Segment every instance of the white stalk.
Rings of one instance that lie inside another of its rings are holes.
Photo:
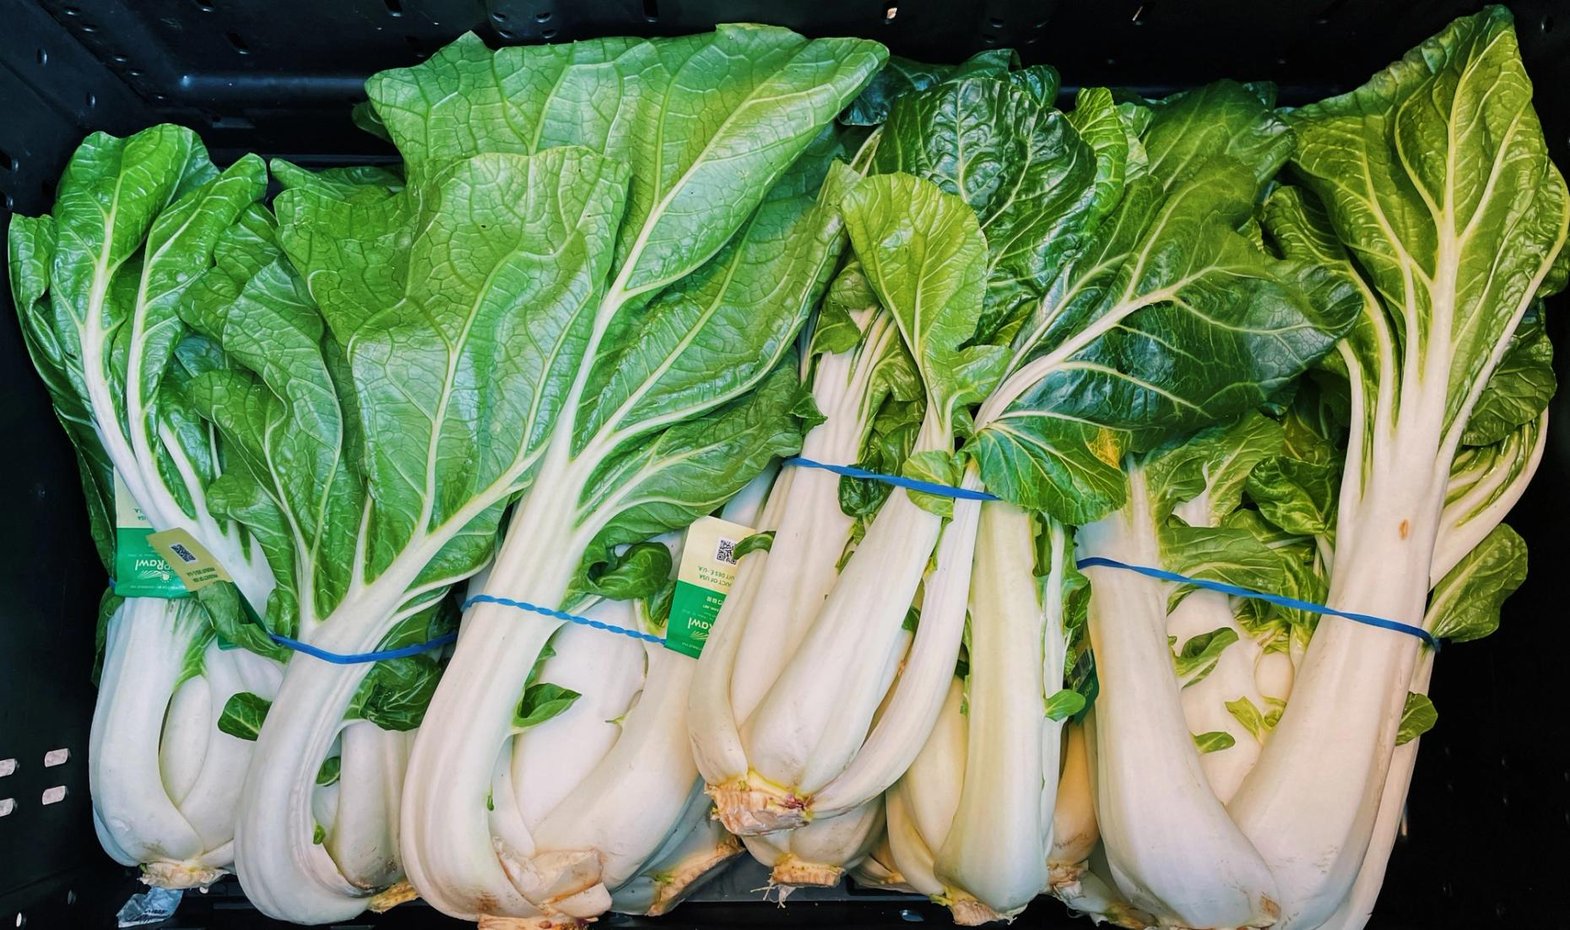
[[[159,756],[161,731],[187,651],[202,631],[203,622],[193,602],[130,597],[109,621],[103,669],[90,733],[89,780],[94,809],[101,833],[113,840],[105,849],[123,855],[122,864],[164,863],[172,867],[198,858],[206,849],[203,840],[177,808],[163,785]]]
[[[1548,413],[1546,409],[1525,439],[1532,444],[1516,468],[1500,468],[1492,457],[1475,473],[1459,474],[1453,469],[1449,483],[1450,499],[1443,509],[1429,573],[1429,588],[1434,587],[1503,520],[1520,498],[1540,465],[1546,443]],[[1416,761],[1420,737],[1395,747],[1380,798],[1370,843],[1349,893],[1320,930],[1362,930],[1372,915],[1393,848],[1401,832],[1408,793]],[[1426,649],[1419,654],[1408,692],[1427,695],[1437,654]],[[1423,626],[1432,630],[1434,606],[1431,602]]]
[[[855,868],[868,855],[884,826],[884,812],[881,798],[843,814],[814,820],[796,829],[768,834],[740,837],[743,844],[756,860],[771,869],[770,884],[779,890],[782,902],[797,887],[832,887],[838,883],[847,869]]]
[[[977,500],[955,499],[953,515],[937,544],[935,567],[925,578],[920,621],[893,693],[889,695],[877,721],[848,765],[811,798],[810,808],[817,816],[830,816],[863,803],[886,790],[907,769],[925,742],[939,715],[963,638],[981,505]],[[967,470],[960,486],[979,491],[982,481],[973,466]]]
[[[1073,553],[1073,545],[1067,526],[1048,518],[1042,530],[1048,541],[1047,577],[1036,585],[1041,591],[1043,626],[1040,639],[1042,647],[1042,693],[1044,701],[1063,689],[1068,669],[1068,644],[1065,631],[1067,622],[1064,583]],[[1042,729],[1041,744],[1043,782],[1040,806],[1040,831],[1048,858],[1049,873],[1053,838],[1057,823],[1056,806],[1058,795],[1057,785],[1062,773],[1066,720],[1055,720],[1043,714],[1040,723]]]
[[[325,848],[312,840],[316,825],[312,802],[317,772],[345,724],[342,714],[370,669],[370,665],[334,665],[299,653],[292,657],[256,744],[254,763],[245,782],[235,840],[237,874],[250,901],[267,915],[300,923],[320,923],[349,919],[363,910],[368,892],[347,880]],[[333,624],[324,624],[314,644],[332,652],[359,653],[375,649],[385,631],[382,623],[355,623],[356,617],[340,615]],[[392,617],[396,603],[367,605],[365,617]],[[383,592],[402,595],[402,588]]]
[[[1042,803],[1056,798],[1046,795],[1043,652],[1046,618],[1035,577],[1034,538],[1030,514],[1010,504],[990,502],[982,505],[971,597],[970,673],[968,677],[968,734],[963,786],[953,822],[936,854],[936,872],[957,902],[966,897],[1005,917],[1016,915],[1046,886],[1051,815],[1042,812]],[[1050,732],[1055,751],[1059,731],[1055,725]],[[1052,775],[1055,781],[1058,760],[1053,752]]]
[[[431,904],[449,915],[475,921],[480,917],[535,917],[538,909],[509,874],[509,868],[522,884],[535,886],[535,876],[519,872],[523,860],[537,853],[532,839],[526,849],[493,836],[492,824],[507,808],[491,791],[500,753],[511,748],[513,715],[528,675],[543,648],[564,621],[482,601],[464,613],[459,642],[414,744],[404,794],[402,855],[409,880]],[[577,502],[584,477],[568,458],[569,430],[555,434],[535,482],[539,492],[524,495],[511,523],[528,531],[507,533],[488,580],[493,593],[551,605],[560,603],[574,577],[583,548],[599,526],[578,524]],[[563,897],[556,904],[565,913],[599,904]],[[496,809],[487,813],[487,798]]]
[[[749,631],[738,650],[737,670],[731,681],[731,703],[738,718],[744,721],[773,683],[785,657],[792,655],[838,578],[838,563],[855,522],[839,507],[839,475],[816,469],[807,469],[792,481],[790,507],[784,512],[770,550],[775,570],[767,571],[750,606]],[[857,351],[820,356],[814,383],[814,395],[827,419],[804,438],[802,457],[835,464],[855,461],[871,418],[864,401],[882,343],[893,336],[893,327],[882,314],[868,340],[878,342]]]
[[[398,857],[399,807],[408,754],[413,734],[385,730],[366,720],[347,722],[341,733],[340,791],[335,818],[327,832],[326,849],[347,881],[368,892],[379,891],[403,876]]]
[[[1226,702],[1246,698],[1263,714],[1270,709],[1256,681],[1256,669],[1263,652],[1258,642],[1237,623],[1230,598],[1219,592],[1199,590],[1189,594],[1168,614],[1166,628],[1179,648],[1192,637],[1223,628],[1232,630],[1239,638],[1221,651],[1214,668],[1202,679],[1181,689],[1182,710],[1190,733],[1226,732],[1235,740],[1231,747],[1201,754],[1200,763],[1212,792],[1224,804],[1229,801],[1257,760],[1263,744],[1225,707]]]
[[[742,557],[731,588],[698,661],[690,691],[687,711],[690,743],[698,769],[707,784],[718,785],[745,780],[749,766],[740,731],[742,709],[732,705],[731,687],[741,646],[748,626],[757,592],[763,581],[771,552],[758,549]],[[759,531],[778,530],[793,484],[807,469],[787,468],[782,471],[755,526]]]
[[[750,768],[740,732],[802,642],[840,576],[838,564],[854,524],[839,506],[839,477],[821,470],[792,468],[769,497],[770,527],[776,531],[769,553],[747,559],[716,622],[717,629],[700,659],[692,693],[690,728],[700,771],[713,791],[745,791]],[[870,384],[878,365],[898,338],[892,320],[882,313],[871,316],[862,342],[852,351],[820,356],[813,380],[814,398],[827,419],[804,437],[802,456],[818,461],[839,463],[855,461],[874,413],[868,401]],[[746,804],[721,803],[721,815],[733,829],[745,830]]]
[[[1092,790],[1093,779],[1090,766],[1086,731],[1083,725],[1070,725],[1066,730],[1061,773],[1057,782],[1051,847],[1048,856],[1049,882],[1051,890],[1055,893],[1077,882],[1084,871],[1086,862],[1099,840]]]
[[[1373,830],[1406,693],[1421,644],[1415,637],[1327,616],[1320,620],[1293,685],[1292,698],[1258,761],[1230,803],[1233,816],[1273,868],[1281,895],[1282,927],[1317,927],[1339,906],[1359,870]],[[1399,438],[1385,456],[1375,456],[1364,493],[1351,514],[1343,510],[1337,526],[1356,525],[1359,531],[1350,544],[1337,540],[1328,605],[1416,625],[1422,620],[1443,485],[1433,488],[1434,446]]]
[[[1301,653],[1294,643],[1296,636],[1288,641],[1287,649],[1270,649],[1262,651],[1259,655],[1254,668],[1254,683],[1262,697],[1284,703],[1289,699],[1295,679],[1297,665],[1301,658]]]
[[[742,852],[741,844],[712,817],[712,807],[706,795],[699,791],[694,794],[694,803],[684,812],[675,829],[654,858],[635,876],[616,889],[612,895],[612,910],[618,913],[662,916],[720,872],[719,867]]]
[[[597,881],[609,891],[627,881],[653,856],[677,822],[694,791],[697,774],[689,749],[685,716],[688,686],[696,663],[693,659],[657,645],[648,647],[648,675],[641,697],[628,713],[620,736],[607,755],[534,831],[535,857],[563,850],[584,850],[595,854]],[[535,866],[540,874],[548,876],[551,868],[542,861]]]
[[[886,827],[875,839],[866,857],[859,863],[849,869],[852,878],[861,886],[902,893],[917,893],[907,883],[895,864],[891,845]]]
[[[202,731],[207,741],[200,768],[190,788],[178,802],[182,814],[204,839],[209,851],[202,860],[209,865],[228,867],[233,861],[232,843],[236,828],[237,812],[246,775],[253,761],[255,743],[226,734],[217,729],[217,722],[225,704],[236,692],[249,691],[269,701],[274,697],[282,677],[282,667],[276,662],[243,649],[221,649],[215,639],[206,649],[203,674],[199,681],[205,685],[207,697],[203,703],[207,712],[201,721]]]
[[[644,646],[634,639],[575,624],[564,624],[549,641],[555,654],[545,661],[539,679],[575,691],[581,695],[565,712],[514,735],[511,754],[512,782],[522,820],[531,831],[574,790],[614,746],[622,730],[621,721],[643,686],[646,662]],[[601,601],[581,613],[629,629],[637,628],[636,605],[630,602]],[[519,613],[516,622],[525,622],[534,618]]]
[[[177,687],[169,704],[158,749],[161,777],[171,800],[180,805],[190,791],[201,773],[209,742],[208,732],[216,716],[210,705],[210,687],[205,674],[188,679]],[[210,656],[217,649],[210,649],[205,653]]]
[[[1391,853],[1400,834],[1405,814],[1406,799],[1415,767],[1420,737],[1395,747],[1380,798],[1371,841],[1350,891],[1332,915],[1320,926],[1319,930],[1362,930],[1370,918],[1383,882]],[[1427,695],[1434,664],[1434,653],[1426,650],[1418,659],[1410,691]]]
[[[486,808],[498,755],[509,740],[514,709],[522,693],[524,680],[544,645],[561,622],[542,616],[525,616],[499,605],[481,603],[466,612],[461,635],[476,645],[456,652],[431,703],[411,757],[403,804],[403,860],[409,880],[432,905],[451,915],[475,921],[481,914],[529,916],[532,907],[505,874],[494,844]],[[548,603],[564,594],[572,572],[563,569],[556,580],[533,586],[534,597]],[[532,848],[515,850],[520,854],[532,854]]]
[[[1152,924],[1151,918],[1127,902],[1109,882],[1093,871],[1086,869],[1073,884],[1063,888],[1058,895],[1072,915],[1089,917],[1094,925],[1107,923],[1130,930],[1147,930]]]
[[[1153,915],[1161,926],[1197,928],[1259,927],[1271,924],[1277,915],[1276,894],[1270,869],[1210,790],[1185,719],[1166,635],[1165,584],[1111,568],[1091,568],[1090,632],[1101,686],[1097,699],[1096,745],[1097,817],[1113,880],[1134,906]],[[1108,557],[1132,564],[1158,564],[1156,531],[1142,472],[1130,468],[1129,502],[1121,511],[1079,530],[1078,539],[1083,555]]]
[[[962,709],[964,699],[963,682],[952,676],[938,720],[906,773],[899,779],[886,796],[887,833],[894,865],[910,887],[938,903],[947,905],[954,899],[936,874],[934,850],[940,847],[953,823],[965,777],[965,752],[968,724]]]
[[[801,825],[806,799],[842,772],[859,750],[885,693],[876,686],[886,675],[867,672],[892,671],[900,659],[901,626],[939,534],[943,519],[917,506],[902,489],[896,488],[874,519],[863,542],[850,559],[802,644],[746,725],[743,735],[749,749],[751,790],[732,797],[715,796],[722,816],[733,831],[761,832]],[[940,430],[930,414],[917,450],[937,448]],[[751,812],[748,819],[727,813],[733,804]]]

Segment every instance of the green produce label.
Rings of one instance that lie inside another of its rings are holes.
[[[695,658],[699,656],[732,583],[737,569],[736,545],[754,532],[751,528],[712,517],[704,517],[693,523],[687,531],[666,633],[667,648]]]
[[[155,532],[117,471],[114,478],[116,536],[114,570],[114,585],[116,593],[128,597],[153,597],[169,599],[188,596],[189,590],[148,538]]]

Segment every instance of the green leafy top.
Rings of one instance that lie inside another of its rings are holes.
[[[1225,82],[1164,100],[1148,111],[1119,111],[1117,124],[1128,134],[1121,149],[1126,179],[1111,214],[1056,272],[1046,293],[1013,338],[1007,378],[977,415],[978,433],[971,446],[989,491],[1071,523],[1084,523],[1108,513],[1125,499],[1122,456],[1255,408],[1333,347],[1354,312],[1352,291],[1323,268],[1271,258],[1239,230],[1252,215],[1263,186],[1290,150],[1291,137],[1255,89]],[[1098,158],[1114,158],[1118,147],[1102,144]]]
[[[215,302],[239,303],[228,324],[208,314],[204,327],[235,365],[196,376],[192,393],[251,467],[227,486],[234,512],[272,543],[285,592],[270,621],[286,628],[294,605],[306,638],[350,601],[360,638],[404,636],[451,584],[476,570],[490,554],[504,507],[534,480],[549,449],[564,448],[582,486],[546,488],[572,504],[575,548],[591,560],[710,510],[774,456],[794,450],[800,431],[792,415],[799,395],[788,357],[794,334],[825,284],[842,240],[834,210],[814,197],[836,149],[813,142],[881,60],[881,48],[856,40],[810,42],[783,30],[728,26],[711,35],[675,40],[614,40],[490,53],[468,36],[419,67],[377,75],[369,84],[376,112],[404,158],[404,172],[311,172],[280,164],[277,241],[288,262],[253,259],[253,275],[214,281]],[[582,95],[614,106],[602,124],[574,104]],[[579,582],[591,588],[606,572],[584,567]]]
[[[936,416],[942,435],[952,436],[956,414],[965,406],[980,400],[995,374],[1000,354],[991,346],[960,348],[971,336],[983,295],[986,244],[973,211],[960,198],[943,192],[936,185],[904,173],[870,177],[848,192],[841,206],[853,248],[880,303],[894,316],[924,384],[928,409]]]
[[[478,37],[468,33],[419,66],[375,74],[367,84],[372,103],[406,162],[411,178],[440,169],[446,161],[481,152],[530,153],[561,145],[580,145],[629,166],[631,183],[616,251],[617,279],[612,292],[636,296],[680,279],[720,250],[816,132],[834,116],[884,62],[887,53],[875,42],[852,39],[808,40],[782,28],[751,25],[721,25],[713,33],[661,40],[618,38],[488,51]]]
[[[1033,83],[1010,80],[1026,72],[975,72],[898,99],[877,143],[871,166],[878,172],[902,171],[934,182],[946,192],[957,194],[975,211],[987,244],[986,295],[980,318],[973,323],[976,342],[998,342],[1000,333],[1018,325],[1019,314],[1040,299],[1065,257],[1081,248],[1083,238],[1107,209],[1106,187],[1120,183],[1121,162],[1114,157],[1098,158],[1098,134],[1112,133],[1122,141],[1111,96],[1104,91],[1082,94],[1078,124],[1054,108],[1055,78],[1048,94]]]
[[[112,472],[117,472],[155,529],[185,528],[226,567],[254,605],[264,604],[273,579],[252,541],[209,506],[206,487],[222,470],[211,436],[168,389],[170,376],[180,377],[175,352],[186,332],[176,311],[192,283],[222,257],[222,242],[230,226],[250,211],[265,191],[265,171],[260,160],[247,156],[220,173],[193,132],[162,124],[123,139],[95,132],[76,150],[61,180],[51,216],[35,219],[17,218],[10,228],[11,281],[27,344],[77,451],[100,553],[108,562],[112,527]]]
[[[1450,449],[1467,427],[1472,407],[1533,296],[1561,285],[1551,266],[1565,239],[1570,203],[1562,177],[1550,161],[1519,55],[1510,12],[1498,6],[1456,21],[1353,92],[1292,111],[1286,116],[1300,140],[1293,162],[1296,175],[1323,203],[1336,240],[1343,243],[1370,295],[1350,345],[1357,379],[1382,386],[1397,405],[1431,403],[1423,396],[1403,397],[1404,368],[1414,359],[1422,366],[1405,386],[1440,382],[1443,408],[1435,411]],[[1367,416],[1400,420],[1395,410],[1370,402]]]

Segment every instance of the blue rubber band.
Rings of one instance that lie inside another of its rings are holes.
[[[848,477],[873,480],[907,489],[950,498],[983,501],[997,501],[1002,499],[985,491],[962,488],[901,476],[888,475],[865,470],[852,466],[828,464],[797,456],[783,460],[783,464],[801,466],[824,470]]]
[[[422,643],[395,649],[355,654],[333,653],[310,644],[268,631],[268,636],[274,642],[289,649],[332,664],[345,665],[360,664],[409,657],[446,646],[457,639],[457,633],[447,633]]]
[[[485,594],[477,594],[469,597],[463,604],[463,610],[467,611],[475,603],[492,603],[540,614],[595,629],[627,636],[642,641],[662,645],[666,644],[666,638],[571,614],[521,601]]]
[[[361,664],[408,657],[444,647],[457,639],[456,632],[442,635],[422,643],[395,649],[355,654],[343,654],[330,652],[302,641],[266,631],[273,642],[290,650],[302,653],[326,662],[342,665]],[[240,603],[246,614],[260,626],[262,622],[242,596]],[[112,591],[115,585],[115,579],[111,577],[108,582]]]
[[[1197,587],[1242,598],[1264,601],[1279,606],[1325,615],[1336,616],[1370,626],[1412,635],[1437,652],[1440,647],[1440,640],[1429,632],[1419,627],[1384,618],[1342,610],[1290,597],[1259,592],[1222,582],[1195,578],[1153,567],[1131,564],[1104,557],[1088,557],[1077,561],[1076,566],[1081,570],[1092,567],[1107,567],[1131,571],[1148,577]]]

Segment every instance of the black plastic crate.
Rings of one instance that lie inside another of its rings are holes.
[[[1158,93],[1222,77],[1275,81],[1287,105],[1349,89],[1457,16],[1481,5],[1453,0],[981,0],[965,3],[936,0],[731,0],[0,0],[0,227],[16,212],[46,211],[55,181],[74,145],[94,129],[125,133],[162,120],[198,129],[221,164],[249,150],[317,165],[391,157],[390,149],[352,126],[348,111],[372,71],[414,63],[468,29],[496,44],[555,42],[608,34],[681,34],[728,21],[776,22],[810,35],[861,35],[881,40],[899,55],[952,62],[985,47],[1015,47],[1028,62],[1051,62],[1072,86],[1107,84]],[[1531,577],[1507,604],[1501,631],[1481,642],[1445,651],[1433,689],[1441,724],[1426,736],[1408,804],[1408,825],[1395,851],[1372,928],[1553,926],[1570,834],[1570,703],[1557,665],[1570,586],[1560,534],[1570,516],[1570,431],[1556,427],[1536,480],[1510,520],[1532,547]],[[0,431],[9,447],[0,464],[0,768],[16,768],[0,782],[0,862],[0,928],[104,928],[138,883],[99,851],[91,826],[85,761],[92,694],[93,619],[104,579],[89,542],[74,460],[21,344],[5,292],[0,315]],[[947,912],[918,899],[849,890],[797,895],[785,909],[755,904],[763,873],[740,868],[663,920],[605,917],[606,926],[893,926],[948,921]],[[1511,2],[1550,145],[1561,167],[1570,167],[1570,1]],[[170,927],[278,927],[248,908],[231,880],[187,899]],[[401,928],[460,926],[424,906],[409,906],[339,926]],[[1562,296],[1549,313],[1563,381],[1570,329]],[[1042,900],[1022,919],[1028,925],[1070,926],[1060,905]],[[1553,418],[1570,416],[1563,394],[1552,405]]]

